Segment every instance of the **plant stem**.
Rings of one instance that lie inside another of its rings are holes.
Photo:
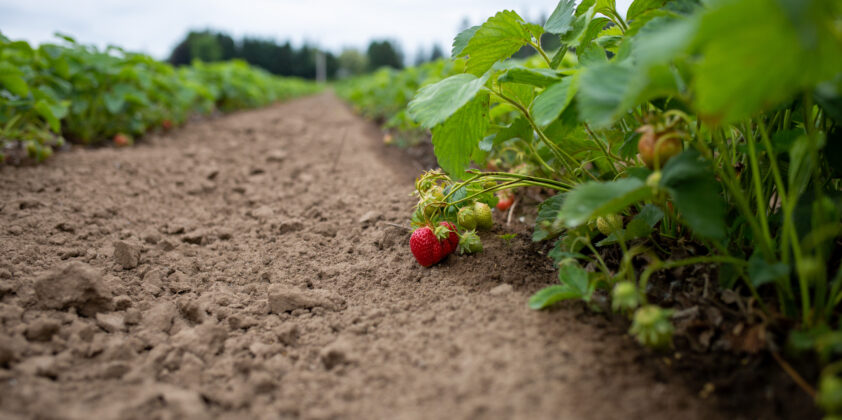
[[[767,217],[768,202],[764,194],[755,144],[754,136],[751,130],[750,122],[746,124],[746,131],[745,136],[748,146],[748,153],[752,174],[752,180],[754,181],[755,195],[760,227],[764,236],[764,241],[769,244],[774,244],[769,228]],[[762,126],[764,124],[760,123],[758,125]]]

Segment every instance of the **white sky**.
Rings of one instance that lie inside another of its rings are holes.
[[[467,17],[471,25],[479,24],[499,10],[514,9],[527,20],[536,20],[542,15],[550,15],[558,0],[414,0],[187,0],[0,0],[0,32],[12,39],[23,39],[33,43],[54,41],[53,33],[59,31],[76,37],[82,43],[100,45],[115,44],[133,51],[144,52],[160,59],[167,58],[173,47],[192,29],[213,29],[225,31],[237,39],[245,35],[274,39],[280,41],[291,40],[296,47],[306,41],[335,52],[347,46],[364,49],[370,40],[387,38],[399,41],[407,61],[414,60],[419,47],[429,53],[433,44],[439,44],[447,55],[453,37],[457,32],[463,19]],[[623,14],[632,0],[617,0],[618,8]]]

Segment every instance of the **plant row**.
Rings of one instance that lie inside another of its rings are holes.
[[[318,85],[297,79],[276,77],[240,61],[206,64],[196,61],[190,66],[176,68],[145,55],[128,52],[116,47],[109,47],[103,50],[78,43],[68,36],[60,36],[61,42],[57,44],[42,44],[36,48],[23,41],[11,41],[0,33],[0,164],[8,154],[18,153],[40,162],[52,155],[52,150],[68,141],[85,144],[93,144],[112,139],[120,145],[132,142],[131,138],[155,129],[169,129],[184,123],[190,116],[263,106],[278,101],[316,91]]]
[[[819,402],[829,413],[842,413],[842,363],[832,363],[842,352],[839,305],[842,300],[842,222],[842,126],[842,2],[815,0],[792,2],[776,0],[635,0],[623,17],[612,0],[561,1],[543,26],[529,23],[512,11],[502,11],[455,37],[452,54],[461,72],[421,88],[407,107],[408,116],[429,131],[441,170],[423,174],[415,185],[419,201],[412,220],[422,238],[449,241],[452,230],[474,242],[477,203],[493,207],[503,198],[501,191],[533,188],[554,192],[539,208],[533,240],[553,242],[551,255],[559,268],[559,283],[534,294],[529,303],[536,310],[570,298],[591,303],[597,293],[610,298],[612,308],[631,317],[631,331],[642,344],[663,349],[672,346],[672,311],[659,307],[650,280],[682,266],[706,266],[718,274],[719,288],[736,290],[754,306],[764,327],[791,331],[786,341],[770,339],[767,349],[784,345],[791,351],[816,350],[827,366],[822,375]],[[548,33],[559,38],[562,48],[546,52],[539,41]],[[538,54],[527,63],[509,58],[526,45]],[[691,256],[673,258],[671,249],[679,249],[691,243]],[[622,251],[617,262],[604,257],[608,248]]]

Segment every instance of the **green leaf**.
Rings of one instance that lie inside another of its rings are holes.
[[[61,131],[60,122],[49,105],[46,100],[38,100],[35,105],[34,108],[39,115],[47,122],[52,130],[57,133]]]
[[[596,244],[598,246],[604,246],[617,243],[621,236],[624,241],[628,241],[649,236],[655,225],[663,219],[664,215],[663,211],[657,206],[653,204],[647,204],[642,208],[641,212],[637,215],[626,225],[625,229],[612,233],[607,237]]]
[[[802,194],[809,184],[817,164],[810,151],[809,139],[805,136],[801,136],[795,140],[789,152],[790,162],[788,169],[788,179],[789,193],[798,195]],[[825,138],[821,137],[818,143],[823,146]]]
[[[566,264],[559,268],[559,278],[562,284],[568,286],[572,289],[577,291],[583,298],[589,298],[589,285],[588,274],[586,271],[576,264]]]
[[[0,85],[4,86],[8,91],[17,96],[21,97],[25,97],[29,95],[29,86],[23,78],[20,70],[12,64],[7,62],[0,62]]]
[[[561,35],[571,30],[575,18],[574,14],[575,6],[575,0],[560,0],[556,8],[549,17],[544,25],[544,30],[549,33]]]
[[[552,85],[560,80],[560,76],[558,72],[550,69],[545,69],[527,68],[522,66],[518,66],[507,70],[497,79],[499,83],[517,83],[526,84],[542,88]]]
[[[528,302],[528,306],[532,309],[537,310],[544,309],[552,305],[561,301],[568,300],[580,299],[581,295],[576,291],[564,285],[552,285],[540,290],[531,296]]]
[[[470,40],[474,35],[480,28],[480,26],[472,26],[460,32],[454,39],[452,47],[451,56],[454,58],[459,57],[463,55],[462,53],[465,48]]]
[[[577,94],[579,115],[581,120],[599,128],[609,125],[634,105],[634,99],[638,92],[630,85],[633,78],[633,70],[628,66],[613,62],[606,64],[598,65],[582,69],[581,78]]]
[[[532,112],[535,123],[542,127],[548,125],[558,118],[561,114],[570,104],[575,96],[578,86],[578,73],[577,75],[566,77],[559,82],[550,86],[539,95],[535,99],[532,106]]]
[[[408,106],[409,115],[426,128],[432,128],[449,118],[467,103],[476,96],[486,81],[488,76],[478,78],[470,74],[459,74],[447,78],[439,82],[420,89]]]
[[[604,49],[594,43],[590,43],[578,57],[580,66],[586,66],[584,67],[595,65],[604,64],[608,64],[608,58]]]
[[[104,102],[107,109],[109,113],[114,114],[120,113],[125,102],[125,97],[121,94],[117,92],[107,92],[103,97]]]
[[[695,105],[702,117],[714,122],[726,122],[737,121],[789,100],[794,95],[834,76],[842,66],[842,43],[833,29],[838,13],[833,13],[829,2],[805,2],[793,5],[794,15],[786,12],[779,0],[740,0],[742,1],[719,2],[702,17],[697,43],[700,47],[700,59],[693,70],[696,75],[694,83]]]
[[[516,138],[526,141],[532,141],[533,133],[532,127],[526,119],[522,116],[514,120],[509,126],[505,127],[498,131],[494,139],[494,144],[498,145],[508,140]]]
[[[768,283],[772,283],[784,280],[789,276],[790,270],[789,265],[779,262],[769,264],[759,252],[755,252],[748,261],[748,273],[750,281],[755,288]]]
[[[442,169],[455,178],[461,178],[466,168],[470,165],[471,156],[482,138],[489,123],[487,114],[489,97],[487,93],[482,93],[472,100],[449,118],[442,124],[432,129],[432,141],[438,162]]]
[[[558,219],[565,195],[564,193],[558,193],[542,202],[538,207],[538,213],[535,224],[532,240],[536,242],[544,240],[558,233],[555,222]]]
[[[608,182],[600,182],[592,181],[581,184],[568,192],[560,215],[568,227],[575,227],[585,223],[593,218],[618,213],[632,204],[648,199],[653,191],[641,180],[634,178],[624,178]]]
[[[29,92],[29,86],[22,77],[12,74],[0,74],[0,85],[4,86],[8,91],[15,95],[20,97],[24,97],[28,96]]]
[[[679,220],[685,224],[697,235],[716,240],[722,240],[725,236],[725,217],[727,208],[721,194],[720,186],[715,177],[710,163],[696,150],[688,150],[670,159],[663,168],[660,186],[668,190],[672,197],[679,215]]]
[[[466,72],[479,76],[486,72],[497,62],[510,57],[522,47],[531,40],[531,36],[524,26],[524,20],[513,11],[500,11],[494,16],[488,19],[474,34],[470,39],[466,47],[461,51],[460,56],[468,56],[466,67]]]
[[[656,9],[662,7],[667,0],[634,0],[631,5],[630,5],[626,14],[626,20],[630,21],[634,19],[642,13],[652,9]]]
[[[678,19],[670,17],[656,17],[646,23],[634,37],[632,43],[632,56],[636,65],[645,68],[655,65],[668,63],[681,54],[688,50],[698,29],[698,19]]]
[[[560,267],[559,272],[559,278],[562,284],[547,287],[534,294],[529,300],[528,304],[531,309],[543,309],[563,300],[580,299],[587,301],[590,300],[591,290],[589,285],[588,274],[585,270],[575,264],[567,264]]]

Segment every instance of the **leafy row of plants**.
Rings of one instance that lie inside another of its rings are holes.
[[[386,138],[402,146],[412,145],[427,137],[427,130],[423,128],[408,115],[406,109],[409,102],[420,88],[464,71],[464,62],[441,59],[417,66],[399,70],[388,67],[384,67],[371,73],[346,79],[335,84],[336,94],[350,103],[358,114],[383,124],[385,130],[390,132]]]
[[[178,69],[142,54],[131,53],[117,47],[102,49],[77,43],[72,37],[60,35],[61,43],[42,44],[36,48],[23,41],[13,41],[0,34],[0,164],[6,155],[21,150],[33,160],[42,161],[50,156],[54,148],[68,141],[91,145],[112,138],[119,144],[129,143],[131,138],[159,128],[168,129],[184,123],[191,115],[256,107],[316,91],[317,84],[297,79],[276,77],[240,61],[206,64],[199,62]]]
[[[720,287],[744,294],[762,315],[762,323],[790,330],[787,348],[792,351],[816,350],[828,365],[823,371],[818,401],[830,414],[842,414],[842,361],[842,332],[839,328],[842,297],[842,222],[842,179],[842,3],[830,0],[634,0],[623,18],[613,0],[562,0],[543,26],[529,23],[512,11],[501,11],[482,24],[461,32],[454,40],[452,54],[465,71],[421,88],[406,110],[419,125],[430,130],[436,156],[442,169],[422,175],[416,184],[419,201],[412,220],[425,244],[431,234],[445,242],[453,229],[473,241],[476,204],[495,206],[499,191],[533,187],[556,193],[540,205],[533,240],[554,242],[552,256],[558,265],[560,283],[537,292],[528,303],[536,310],[570,298],[591,302],[597,292],[611,297],[613,309],[631,317],[631,331],[643,345],[662,348],[672,344],[671,311],[657,306],[649,281],[660,272],[688,265],[716,266]],[[695,243],[704,251],[687,258],[673,259],[667,244]],[[525,45],[535,48],[538,58],[530,66],[509,58]],[[545,52],[539,40],[546,32],[558,37],[563,47]],[[605,247],[619,247],[623,257],[615,264],[603,258]],[[480,171],[472,168],[515,168],[509,171]]]

